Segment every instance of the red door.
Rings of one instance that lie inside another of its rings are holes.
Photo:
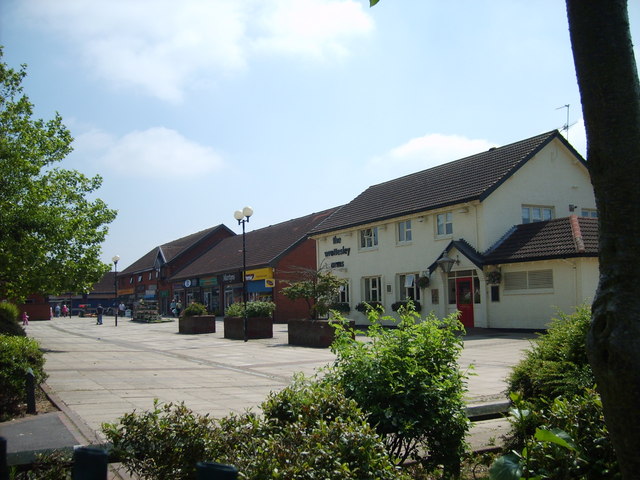
[[[456,299],[457,309],[461,312],[460,319],[465,327],[474,327],[474,315],[473,310],[474,306],[473,301],[473,280],[470,278],[456,278]]]

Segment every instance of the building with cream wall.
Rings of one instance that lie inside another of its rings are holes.
[[[423,314],[433,310],[439,317],[458,310],[465,326],[497,328],[544,328],[558,311],[568,312],[594,296],[598,275],[597,250],[597,227],[595,201],[585,161],[556,130],[371,187],[339,209],[310,233],[317,243],[318,263],[349,282],[340,298],[351,306],[350,316],[359,324],[367,324],[366,316],[354,309],[360,302],[379,302],[390,314],[395,303],[412,299],[420,302]],[[446,274],[440,264],[443,259],[453,259],[451,271]]]

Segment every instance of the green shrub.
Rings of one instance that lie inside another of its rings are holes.
[[[266,301],[253,301],[251,302],[247,302],[247,317],[272,317],[276,307],[275,303]],[[236,302],[227,307],[225,315],[229,317],[244,317],[244,302]]]
[[[572,315],[560,314],[558,319],[553,319],[547,332],[543,334],[532,344],[532,348],[527,352],[523,360],[516,365],[507,379],[509,392],[518,392],[525,400],[546,399],[552,399],[558,396],[568,396],[581,395],[585,388],[594,388],[595,380],[587,359],[585,342],[591,319],[591,314],[589,306],[581,306]]]
[[[183,404],[161,404],[155,399],[153,410],[139,413],[135,411],[120,418],[118,424],[103,423],[102,429],[108,439],[113,445],[113,453],[117,455],[129,472],[144,478],[161,480],[166,479],[194,479],[196,474],[195,469],[197,462],[213,458],[213,436],[215,421],[206,415],[195,414]]]
[[[324,382],[313,382],[298,376],[293,384],[278,393],[272,393],[261,406],[263,417],[251,413],[228,417],[220,422],[219,450],[222,462],[235,465],[246,478],[257,479],[283,479],[310,480],[315,479],[344,480],[400,480],[409,478],[391,462],[379,437],[368,423],[354,401],[346,398],[337,386]]]
[[[207,310],[206,306],[197,302],[193,302],[185,308],[183,312],[183,316],[188,317],[192,316],[207,315]]]
[[[581,394],[566,398],[557,398],[551,401],[543,408],[535,409],[516,394],[512,394],[515,406],[512,410],[510,419],[513,429],[521,439],[522,453],[511,452],[497,460],[491,468],[491,478],[503,480],[519,480],[522,476],[559,479],[617,479],[621,478],[615,455],[604,420],[602,406],[599,395],[592,389],[587,389]],[[533,433],[526,433],[532,424],[536,426]]]
[[[36,385],[42,383],[46,378],[44,371],[45,360],[37,341],[31,338],[16,336],[0,335],[0,421],[6,420],[20,413],[21,406],[26,400],[25,375],[30,367],[35,375]]]
[[[399,302],[394,302],[391,307],[393,312],[397,312],[401,307],[405,307],[406,308],[408,306],[409,302],[413,303],[413,306],[416,312],[421,312],[422,307],[419,301],[397,301]]]
[[[8,302],[0,302],[0,335],[11,335],[26,336],[25,331],[19,323],[19,310],[16,305]]]
[[[240,415],[233,414],[216,422],[208,417],[195,414],[181,404],[158,406],[151,412],[127,414],[120,419],[120,424],[103,424],[103,430],[127,469],[140,477],[150,479],[195,479],[195,464],[203,460],[234,465],[242,473],[240,478],[257,479],[287,479],[368,480],[374,478],[382,480],[409,480],[391,462],[378,436],[365,420],[354,401],[348,399],[333,385],[297,377],[292,385],[277,393],[272,393],[262,405],[262,415],[250,412]]]
[[[342,323],[336,326],[337,339],[331,347],[337,357],[333,366],[327,373],[327,378],[341,386],[349,398],[353,398],[368,416],[369,421],[383,437],[389,453],[399,462],[412,458],[419,460],[433,472],[442,465],[446,475],[456,475],[465,449],[465,437],[468,425],[463,398],[465,391],[464,374],[459,370],[457,361],[462,350],[462,325],[455,314],[439,321],[432,314],[424,321],[410,308],[399,308],[400,321],[395,329],[382,328],[380,320],[394,320],[390,317],[380,318],[380,314],[374,310],[369,310],[369,318],[372,323],[368,333],[372,342],[356,341]]]

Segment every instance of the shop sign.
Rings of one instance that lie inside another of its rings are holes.
[[[199,279],[199,282],[200,286],[216,286],[218,285],[218,281],[217,277],[211,277],[209,278],[203,278]]]
[[[260,268],[262,269],[247,270],[246,275],[246,281],[264,280],[274,277],[273,272],[273,268]]]
[[[198,285],[198,279],[188,279],[183,282],[183,286],[186,288],[197,287]]]
[[[340,262],[332,262],[330,265],[331,268],[344,268],[345,265],[343,261],[338,261]]]
[[[127,295],[135,293],[133,288],[127,288],[125,289],[118,289],[118,295]]]
[[[265,286],[268,288],[275,288],[275,279],[265,279]]]
[[[222,277],[224,283],[232,283],[237,282],[241,278],[241,274],[237,273],[227,273],[229,274],[224,274]]]

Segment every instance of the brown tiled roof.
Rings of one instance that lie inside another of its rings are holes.
[[[580,156],[556,129],[534,137],[454,161],[370,187],[316,228],[312,233],[317,234],[383,220],[406,214],[416,213],[474,200],[482,200],[552,140],[558,138],[581,160]]]
[[[105,273],[101,280],[93,285],[91,291],[92,294],[108,293],[115,294],[115,272],[110,271]]]
[[[331,215],[337,208],[327,210],[252,231],[246,232],[246,262],[247,268],[254,268],[273,264],[278,258],[300,242],[307,238],[308,232]],[[225,239],[173,276],[172,280],[211,274],[217,274],[242,269],[243,264],[242,253],[242,235],[236,235]]]
[[[573,216],[546,221],[518,225],[497,245],[484,255],[484,264],[510,263],[582,256],[593,257],[598,255],[598,223],[597,219]]]
[[[117,273],[128,274],[149,270],[153,268],[159,253],[162,253],[165,262],[168,263],[209,235],[220,229],[226,229],[230,231],[223,223],[216,226],[197,232],[167,243],[153,249],[141,257],[121,272]]]

